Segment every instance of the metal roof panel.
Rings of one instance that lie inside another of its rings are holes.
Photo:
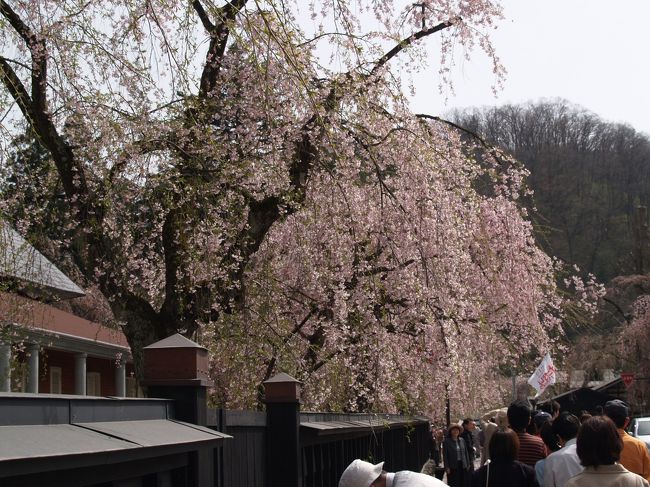
[[[66,424],[32,425],[18,425],[0,426],[0,465],[4,461],[57,457],[66,457],[72,455],[104,453],[133,449],[139,450],[148,447],[186,445],[197,443],[220,441],[232,437],[200,426],[168,420],[141,420],[139,421],[124,421]]]
[[[111,437],[68,424],[56,424],[54,425],[38,425],[0,426],[0,462],[8,460],[62,456],[87,453],[96,453],[136,448],[138,445],[116,438]]]
[[[141,421],[123,421],[80,423],[74,423],[78,426],[92,430],[102,434],[116,437],[143,446],[156,446],[219,440],[229,437],[221,433],[207,429],[199,429],[195,426],[167,420],[143,420]]]

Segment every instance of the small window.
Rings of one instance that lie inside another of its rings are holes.
[[[641,436],[641,435],[645,436],[650,435],[650,421],[644,418],[644,420],[638,420],[637,436]]]
[[[62,394],[62,371],[61,367],[50,367],[50,393],[55,394]]]
[[[86,395],[91,396],[101,396],[101,376],[99,372],[87,372],[86,379]]]

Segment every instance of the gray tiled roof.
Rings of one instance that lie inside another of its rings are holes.
[[[54,293],[60,298],[65,299],[82,296],[86,293],[73,282],[51,262],[15,231],[4,221],[0,220],[0,278],[7,277],[30,283]]]

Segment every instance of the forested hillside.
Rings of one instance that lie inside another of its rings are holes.
[[[454,122],[484,137],[490,142],[512,152],[530,171],[529,184],[534,193],[533,202],[538,211],[533,214],[538,239],[547,252],[578,266],[582,272],[590,272],[606,283],[615,276],[629,274],[642,274],[650,270],[647,237],[642,236],[647,229],[647,213],[643,213],[650,200],[650,138],[629,126],[607,122],[590,112],[564,101],[554,101],[520,105],[509,105],[456,112],[451,115]]]

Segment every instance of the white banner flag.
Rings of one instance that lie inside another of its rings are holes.
[[[549,353],[547,353],[544,357],[542,361],[533,374],[528,380],[528,383],[536,389],[537,393],[536,397],[540,396],[541,394],[548,385],[555,384],[556,380],[556,371]]]

